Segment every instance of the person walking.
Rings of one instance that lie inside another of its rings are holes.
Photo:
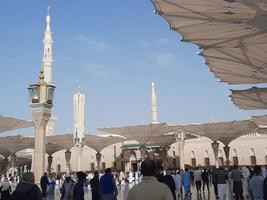
[[[177,196],[179,197],[181,195],[181,191],[182,179],[181,175],[178,173],[180,173],[178,170],[174,176],[174,180],[176,189]]]
[[[73,200],[84,200],[84,190],[83,186],[86,179],[86,174],[84,172],[80,171],[79,170],[76,174],[78,180],[74,187],[73,192]]]
[[[61,188],[60,190],[61,196],[60,200],[71,200],[73,199],[73,195],[75,183],[74,182],[71,178],[70,176],[66,176],[65,179],[64,183],[63,183]]]
[[[263,186],[264,200],[267,200],[267,175],[264,180]]]
[[[175,183],[173,178],[170,172],[171,171],[167,171],[165,176],[163,173],[163,169],[161,165],[158,169],[157,177],[158,181],[166,184],[169,188],[172,193],[173,197],[174,200],[176,200],[176,196],[175,189],[176,189],[175,187]]]
[[[261,167],[257,165],[254,168],[254,173],[253,177],[249,180],[249,189],[251,196],[253,200],[263,200],[264,195],[263,191],[264,185],[264,179],[261,174]]]
[[[95,171],[94,176],[90,181],[91,190],[92,194],[92,200],[100,200],[99,187],[99,175],[98,171]]]
[[[249,197],[249,192],[248,185],[249,181],[250,173],[249,169],[245,166],[242,166],[241,171],[241,172],[243,176],[242,183],[243,191],[243,195],[247,200]]]
[[[0,186],[1,190],[1,200],[9,200],[11,196],[10,194],[11,192],[11,185],[7,177],[4,177],[3,183],[2,181],[1,183],[1,188]]]
[[[217,170],[215,166],[212,170],[211,175],[212,182],[214,190],[214,191],[216,198],[219,198],[218,193],[217,181],[215,176],[217,172]]]
[[[214,172],[213,177],[214,175],[214,180],[216,183],[218,190],[218,194],[219,200],[224,200],[226,199],[227,187],[227,180],[228,178],[227,173],[221,165],[219,168],[219,169]]]
[[[106,169],[105,170],[105,174],[100,178],[99,187],[100,194],[101,200],[115,200],[118,194],[118,193],[115,181],[113,175],[111,174],[111,170],[112,169],[108,168]]]
[[[182,180],[182,184],[184,188],[185,194],[185,196],[191,196],[191,187],[190,174],[187,168],[186,167],[184,174],[183,172]]]
[[[239,170],[237,165],[234,165],[234,166],[231,172],[231,177],[233,180],[233,192],[235,196],[235,198],[236,200],[240,200],[243,199],[243,193],[242,182],[243,176],[240,170]]]
[[[49,182],[48,177],[46,171],[43,176],[41,178],[40,183],[42,191],[42,197],[44,197],[44,199],[47,195],[47,187],[49,184]]]
[[[196,185],[197,193],[201,192],[201,174],[202,174],[201,170],[197,167],[195,171],[194,172],[194,180]]]
[[[203,188],[202,188],[204,193],[205,190],[205,184],[207,187],[208,193],[209,191],[209,174],[206,168],[205,168],[201,175],[201,176],[203,183]]]
[[[42,195],[40,190],[38,186],[35,184],[34,183],[34,174],[31,172],[27,172],[22,175],[22,180],[21,182],[17,184],[16,188],[12,194],[10,199],[13,200],[40,200],[42,199]]]
[[[154,161],[149,159],[145,159],[141,164],[141,174],[143,175],[143,179],[140,183],[136,185],[131,189],[130,190],[128,194],[127,200],[173,200],[173,197],[171,192],[167,185],[158,181],[157,180],[155,176],[156,174],[156,165]]]

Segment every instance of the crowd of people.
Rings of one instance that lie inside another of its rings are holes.
[[[181,199],[182,196],[186,199],[191,199],[192,192],[191,188],[195,186],[198,199],[207,194],[209,195],[211,186],[213,186],[213,191],[217,200],[225,200],[226,198],[236,200],[246,199],[259,200],[267,200],[267,179],[265,167],[255,166],[251,168],[244,166],[240,167],[236,166],[229,168],[222,167],[209,169],[196,167],[195,169],[175,170],[164,170],[162,166],[157,166],[154,161],[147,159],[141,163],[140,171],[133,173],[125,173],[121,172],[117,173],[112,173],[111,168],[106,168],[103,174],[96,171],[92,174],[86,175],[84,172],[80,171],[73,175],[56,176],[48,175],[46,172],[41,178],[39,188],[34,182],[34,177],[33,173],[29,172],[24,173],[22,177],[2,177],[0,186],[1,196],[0,200],[37,200],[46,199],[47,196],[53,197],[55,193],[55,186],[58,185],[60,192],[60,200],[84,200],[84,191],[90,189],[92,196],[92,200],[116,200],[118,193],[117,187],[121,187],[129,185],[134,185],[130,190],[128,194],[127,200],[146,200],[150,199],[157,200],[172,200]]]

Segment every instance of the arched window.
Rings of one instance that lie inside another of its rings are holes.
[[[195,158],[195,152],[193,151],[191,151],[191,158]]]
[[[195,153],[194,151],[191,151],[191,164],[194,168],[196,166],[196,162]]]
[[[224,165],[223,153],[221,149],[219,149],[218,154],[219,163],[220,165]]]
[[[209,154],[208,150],[205,150],[204,153],[204,160],[205,166],[208,166],[206,167],[210,166],[210,163]]]
[[[61,172],[61,165],[59,163],[57,166],[57,172]]]
[[[204,152],[204,156],[205,158],[209,158],[209,154],[208,150],[205,150]]]
[[[252,165],[256,165],[256,159],[255,152],[254,148],[250,148],[250,160]]]
[[[255,156],[255,152],[254,148],[250,148],[250,156]]]
[[[235,149],[233,149],[232,152],[233,157],[237,157],[237,150]]]
[[[233,163],[234,165],[238,165],[238,163],[237,150],[235,149],[232,150],[232,155]]]

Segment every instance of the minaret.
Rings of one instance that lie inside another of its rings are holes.
[[[155,89],[154,85],[155,85],[153,80],[152,84],[152,88],[151,99],[151,104],[152,108],[151,106],[152,116],[152,124],[158,124],[157,113],[157,102]]]
[[[74,144],[76,148],[77,158],[77,171],[81,171],[82,169],[82,160],[83,148],[85,137],[84,127],[85,125],[85,111],[84,113],[85,107],[85,95],[79,91],[76,93],[75,93],[73,98],[74,104]]]
[[[75,146],[83,146],[83,144],[85,136],[84,129],[85,121],[85,111],[84,113],[85,107],[85,95],[79,91],[76,93],[75,93],[73,98],[74,104],[74,140]]]
[[[53,62],[52,55],[52,45],[53,41],[52,38],[52,34],[50,26],[51,17],[50,16],[50,9],[48,6],[47,10],[46,23],[46,29],[44,33],[44,37],[43,42],[44,46],[42,62],[42,67],[44,74],[44,81],[48,84],[52,84],[52,60]],[[56,120],[56,116],[52,115],[48,122],[46,130],[46,136],[53,135],[53,133],[54,128],[57,118]]]
[[[42,62],[43,62],[42,66],[44,71],[44,81],[48,84],[52,84],[52,64],[53,60],[52,55],[52,42],[53,44],[52,34],[50,26],[50,20],[51,22],[50,13],[50,9],[48,6],[47,10],[46,23],[46,29],[44,33],[44,38],[43,42],[44,46],[43,57]]]

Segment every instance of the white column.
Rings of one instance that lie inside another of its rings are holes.
[[[216,168],[219,168],[218,155],[219,147],[219,143],[216,141],[215,141],[212,143],[211,144],[214,154],[215,160],[215,164]]]
[[[34,118],[35,132],[35,139],[34,158],[34,167],[33,169],[35,178],[35,182],[38,186],[40,184],[40,180],[42,176],[45,171],[45,144],[44,144],[46,132],[46,128],[47,122],[49,118],[43,115]]]
[[[73,98],[74,106],[74,143],[76,147],[77,157],[77,170],[80,171],[82,170],[82,158],[83,148],[85,137],[84,127],[85,121],[85,116],[84,112],[85,108],[85,95],[79,91],[80,92],[75,93]]]
[[[184,152],[185,137],[185,133],[181,132],[180,132],[176,134],[176,138],[178,149],[180,165],[180,169],[183,169],[184,171],[185,167]]]
[[[71,155],[71,151],[69,150],[68,149],[65,153],[66,168],[66,173],[69,174],[70,172],[70,165]]]
[[[96,154],[97,168],[99,172],[101,168],[100,166],[101,162],[101,158],[102,156],[100,152],[97,152]]]
[[[152,87],[151,100],[151,104],[152,120],[152,124],[156,124],[158,123],[157,114],[157,101],[155,89],[155,85],[153,81],[152,83]]]
[[[11,174],[13,178],[15,174],[15,167],[16,155],[14,154],[13,153],[10,157],[11,170]]]
[[[49,7],[48,9],[48,13],[46,17],[46,29],[44,33],[44,37],[43,42],[44,46],[43,53],[43,63],[44,77],[44,81],[49,84],[52,84],[52,64],[53,60],[52,53],[52,46],[53,42],[51,29],[50,26],[51,17],[50,19]]]
[[[82,171],[82,161],[83,147],[82,146],[78,146],[77,148],[76,146],[77,152],[77,171]]]

